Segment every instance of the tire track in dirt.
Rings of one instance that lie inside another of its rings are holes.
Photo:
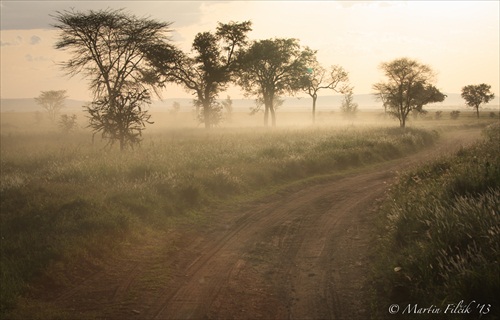
[[[109,319],[198,319],[203,318],[222,319],[368,319],[370,310],[367,302],[369,259],[373,252],[375,202],[383,197],[397,172],[471,143],[479,137],[479,128],[444,134],[436,146],[407,157],[360,170],[355,173],[336,176],[313,185],[305,185],[300,189],[293,187],[241,208],[211,213],[215,221],[205,230],[186,229],[168,233],[162,239],[157,239],[144,248],[133,248],[119,261],[114,259],[99,273],[60,295],[53,303],[83,316],[94,313]]]

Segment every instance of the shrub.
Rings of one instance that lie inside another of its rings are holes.
[[[67,134],[75,130],[76,130],[77,126],[77,121],[76,123],[77,116],[73,114],[72,116],[69,116],[65,114],[63,116],[62,114],[59,122],[59,126],[63,133]]]
[[[458,119],[459,115],[460,115],[460,111],[456,110],[452,111],[451,110],[450,117],[450,118],[454,120]]]
[[[435,115],[435,119],[438,120],[442,118],[442,111],[436,111]]]

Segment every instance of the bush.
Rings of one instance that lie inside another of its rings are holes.
[[[59,126],[63,133],[67,134],[75,130],[76,130],[77,126],[77,116],[73,114],[72,116],[69,116],[65,114],[61,116]]]
[[[460,111],[456,110],[452,111],[451,110],[450,117],[450,118],[454,120],[458,119],[459,115],[460,115]]]
[[[442,111],[436,111],[435,115],[435,119],[438,120],[442,118]]]

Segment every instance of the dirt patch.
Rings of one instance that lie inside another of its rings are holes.
[[[378,200],[384,197],[397,172],[458,149],[478,139],[480,129],[470,129],[444,134],[437,145],[415,155],[364,169],[351,174],[339,175],[301,188],[293,187],[256,202],[210,214],[214,221],[202,231],[191,228],[172,230],[139,246],[131,244],[120,258],[112,258],[98,272],[51,298],[40,299],[47,305],[51,305],[74,318],[87,318],[91,316],[110,319],[270,319],[366,319],[370,318],[369,287],[368,282],[370,255],[374,254],[374,212]]]

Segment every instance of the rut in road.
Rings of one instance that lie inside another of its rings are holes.
[[[52,302],[82,316],[95,313],[110,319],[191,319],[209,318],[294,319],[367,319],[370,313],[370,305],[367,299],[370,256],[373,252],[374,226],[376,201],[382,198],[397,172],[428,159],[453,151],[479,138],[480,129],[471,129],[444,135],[436,146],[414,155],[347,174],[334,176],[316,184],[305,185],[301,188],[293,187],[241,208],[213,213],[214,221],[207,230],[178,230],[152,242],[149,246],[133,249],[121,260],[112,262],[103,270],[62,294]]]

